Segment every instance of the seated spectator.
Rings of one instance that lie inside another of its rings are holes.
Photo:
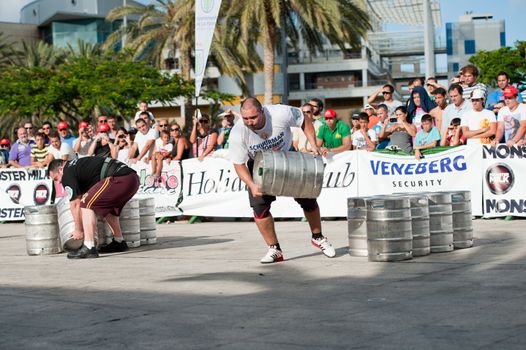
[[[337,113],[332,109],[327,109],[324,114],[325,121],[318,131],[317,140],[317,146],[320,150],[320,153],[325,157],[329,152],[338,153],[350,150],[351,146],[351,134],[349,126],[344,122],[337,118]]]
[[[90,132],[91,126],[86,122],[80,122],[79,125],[79,136],[75,142],[73,146],[73,150],[78,154],[79,158],[81,158],[89,155],[89,150],[92,143],[94,139],[90,136]]]
[[[222,116],[221,128],[218,130],[217,149],[228,149],[229,145],[228,141],[231,130],[233,128],[234,124],[235,115],[232,111],[228,111],[219,115]]]
[[[407,110],[404,106],[400,106],[395,110],[396,122],[390,120],[386,123],[384,123],[384,128],[380,137],[389,137],[390,141],[389,147],[396,150],[401,150],[408,153],[412,153],[412,138],[416,136],[416,127],[412,123],[411,119],[408,117]]]
[[[32,166],[37,167],[46,167],[48,164],[48,160],[49,146],[44,144],[45,136],[43,133],[37,133],[35,136],[35,143],[31,150],[31,154]]]
[[[462,130],[460,126],[461,120],[460,118],[454,118],[449,125],[441,139],[440,145],[444,147],[445,146],[453,147],[466,144],[466,137],[462,134]]]
[[[8,139],[4,138],[0,140],[0,168],[4,168],[9,166],[9,149],[10,143]]]
[[[171,156],[172,156],[172,160],[182,160],[190,158],[190,145],[188,140],[183,136],[181,127],[176,123],[172,123],[170,129],[170,133],[174,147],[173,148]]]
[[[376,148],[379,149],[383,149],[387,146],[389,142],[389,138],[380,138],[380,135],[384,126],[385,121],[389,122],[388,108],[384,104],[380,104],[378,107],[377,111],[377,115],[379,119],[378,123],[372,128],[375,132],[378,138],[378,143]]]
[[[377,124],[379,119],[376,115],[377,112],[373,106],[369,104],[366,104],[364,108],[364,112],[367,113],[369,119],[369,123],[368,128],[371,129]]]
[[[484,102],[485,90],[474,90],[471,96],[471,102],[473,106],[473,110],[465,113],[461,120],[462,133],[464,134],[467,140],[467,145],[474,144],[491,144],[491,138],[496,134],[497,124],[494,113],[484,108]]]
[[[164,160],[169,164],[171,160],[171,154],[173,150],[173,145],[170,141],[170,134],[165,129],[160,132],[160,137],[155,142],[155,147],[153,152],[151,161],[152,167],[152,173],[155,178],[159,178],[161,175]]]
[[[193,146],[193,156],[198,158],[201,161],[203,161],[205,157],[213,153],[217,144],[217,140],[218,134],[216,129],[211,127],[210,122],[210,117],[206,114],[202,114],[198,111],[198,118],[194,118],[194,125],[190,137],[190,141]]]
[[[492,144],[495,145],[500,142],[506,143],[510,147],[514,145],[521,145],[525,142],[523,141],[526,130],[526,105],[519,102],[518,97],[519,92],[517,88],[513,86],[509,86],[504,89],[504,91],[502,95],[505,100],[506,107],[499,108],[497,122],[498,120],[496,136]]]
[[[351,117],[351,127],[350,129],[351,135],[358,130],[359,130],[360,126],[359,121],[359,117],[362,115],[368,115],[364,112],[359,112],[361,113],[353,113]]]
[[[114,143],[109,137],[108,133],[109,127],[106,122],[98,125],[98,132],[91,143],[88,153],[89,156],[108,157],[115,159],[117,158],[118,148]]]
[[[360,129],[356,131],[351,135],[352,144],[353,150],[364,150],[371,151],[375,149],[378,139],[376,133],[373,129],[369,129],[368,125],[369,123],[369,116],[365,115],[361,115],[359,119]]]
[[[293,127],[291,128],[293,139],[293,146],[296,151],[303,152],[311,152],[311,146],[306,137],[302,129],[298,127]],[[323,123],[318,119],[314,120],[313,113],[314,109],[310,103],[307,103],[301,106],[304,117],[312,118],[310,119],[313,120],[313,124],[316,134],[319,129]]]
[[[55,131],[53,131],[49,134],[50,142],[48,158],[48,163],[55,159],[60,159],[69,161],[75,159],[75,153],[71,147],[67,144],[61,142],[60,135]]]
[[[68,126],[67,122],[63,121],[62,121],[57,124],[57,128],[60,136],[61,142],[68,144],[72,149],[76,139],[77,138],[70,134],[68,130]]]
[[[141,161],[148,163],[150,159],[151,153],[153,150],[155,139],[155,130],[151,129],[148,125],[144,119],[140,118],[135,121],[137,131],[134,137],[134,143],[130,152],[134,155],[138,153],[134,158],[130,158],[130,161],[134,162]]]
[[[439,129],[433,125],[433,119],[431,115],[425,113],[421,120],[422,126],[422,130],[418,131],[415,137],[414,142],[413,148],[415,152],[416,159],[423,158],[421,151],[423,149],[427,149],[436,147],[439,143],[441,138]]]
[[[19,168],[24,167],[31,167],[31,146],[35,143],[28,139],[28,134],[25,128],[21,127],[16,130],[17,132],[18,140],[13,144],[10,150],[9,159],[9,163],[11,166]]]
[[[117,148],[117,159],[122,162],[126,163],[133,156],[129,154],[131,149],[128,131],[124,128],[119,128],[115,135],[116,135],[115,141],[115,145]]]
[[[441,125],[441,119],[442,115],[441,110],[434,101],[430,99],[426,91],[423,87],[419,86],[415,86],[410,96],[407,110],[408,114],[408,117],[412,120],[412,124],[416,127],[417,131],[421,130],[421,120],[422,116],[426,114],[430,114],[435,120],[435,125]]]

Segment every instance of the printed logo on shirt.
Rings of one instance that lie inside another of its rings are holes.
[[[302,111],[300,109],[296,108],[291,108],[293,116],[296,121],[301,120],[299,119],[303,117]]]
[[[338,133],[336,133],[335,136],[336,139],[340,139],[343,137]]]
[[[66,191],[68,199],[71,200],[73,195],[73,189],[71,187],[67,186],[66,186],[64,190]]]
[[[249,146],[249,152],[253,158],[257,152],[265,150],[280,150],[284,143],[284,138],[285,134],[282,130],[282,132],[276,136],[266,140],[258,144],[253,145]]]

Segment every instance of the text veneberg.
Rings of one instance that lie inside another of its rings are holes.
[[[371,160],[370,163],[372,171],[374,175],[416,175],[430,173],[428,174],[439,173],[448,173],[456,171],[467,171],[467,166],[463,155],[459,155],[454,158],[443,158],[427,162],[422,160],[417,163],[396,163],[392,162]]]

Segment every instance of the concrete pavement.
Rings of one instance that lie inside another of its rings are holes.
[[[324,221],[323,230],[337,249],[337,258],[328,259],[310,245],[307,222],[290,221],[277,223],[278,235],[287,260],[282,263],[267,265],[258,264],[267,249],[252,222],[220,222],[158,225],[159,244],[83,261],[66,260],[65,254],[42,256],[26,256],[23,224],[2,224],[0,230],[0,349],[270,349],[524,349],[526,345],[526,269],[524,220],[474,220],[476,242],[473,248],[432,255],[398,263],[374,263],[347,254],[347,221]]]

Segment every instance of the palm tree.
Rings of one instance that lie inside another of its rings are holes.
[[[283,29],[293,45],[296,47],[301,37],[311,53],[323,51],[323,44],[325,37],[332,44],[337,44],[340,48],[357,47],[361,45],[361,39],[370,27],[367,14],[351,0],[259,0],[257,1],[242,1],[232,2],[228,12],[224,16],[238,18],[242,41],[247,42],[255,41],[261,44],[264,50],[265,103],[271,103],[274,75],[275,51],[280,48],[281,36],[279,32]]]
[[[54,67],[63,62],[66,58],[66,54],[63,49],[60,49],[41,41],[29,44],[24,41],[22,43],[22,49],[19,55],[15,56],[11,61],[15,65],[23,67],[45,67],[49,68]]]
[[[13,42],[9,41],[9,39],[5,36],[3,32],[0,32],[0,67],[11,63],[11,59],[16,53],[13,46]]]
[[[119,30],[110,35],[103,47],[107,49],[115,47],[125,33],[127,37],[126,47],[134,49],[135,58],[147,60],[160,68],[166,68],[164,62],[166,50],[174,54],[178,52],[182,78],[189,81],[191,77],[193,50],[195,41],[194,25],[195,21],[195,0],[157,0],[155,5],[142,6],[130,5],[114,9],[107,15],[107,20],[113,21],[126,16],[135,16],[139,18],[136,22],[128,22],[127,27]],[[228,19],[220,19],[215,31],[210,53],[220,72],[233,77],[244,92],[248,90],[246,84],[245,74],[259,69],[262,63],[259,57],[250,60],[248,53],[255,50],[252,43],[247,44],[234,36],[235,30],[231,28],[232,21]],[[185,123],[190,126],[193,110],[191,103],[189,99],[185,102],[186,109]],[[230,1],[223,1],[222,12],[227,12]]]

